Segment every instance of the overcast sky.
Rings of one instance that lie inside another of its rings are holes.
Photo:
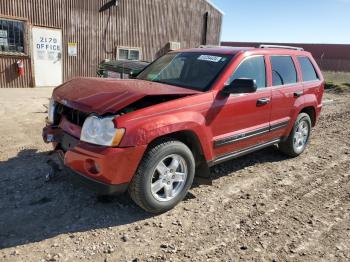
[[[350,0],[211,0],[211,2],[221,9],[225,13],[224,17],[222,37],[222,41],[281,42],[304,43],[331,43],[350,44]]]

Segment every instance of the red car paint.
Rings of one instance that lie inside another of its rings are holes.
[[[139,80],[119,80],[95,78],[78,78],[70,81],[55,89],[53,93],[53,97],[57,102],[62,103],[76,109],[86,112],[93,112],[101,115],[107,113],[114,113],[128,105],[148,95],[185,95],[199,93],[196,91],[173,86],[168,86],[165,89],[163,84]],[[69,105],[65,103],[69,100]]]
[[[117,127],[125,128],[126,132],[118,148],[103,147],[89,144],[81,141],[65,153],[65,165],[75,171],[94,180],[113,185],[128,184],[131,180],[148,146],[156,139],[162,137],[184,132],[196,138],[206,163],[210,166],[221,162],[225,155],[242,150],[280,138],[288,136],[299,113],[307,108],[314,125],[320,114],[324,87],[324,81],[321,71],[309,52],[282,49],[238,48],[205,48],[187,50],[180,52],[199,52],[209,54],[233,54],[234,58],[215,81],[209,91],[201,92],[179,87],[139,80],[113,80],[84,78],[73,80],[55,89],[53,97],[56,101],[76,110],[101,115],[108,113],[115,113],[128,105],[148,96],[157,96],[178,95],[177,99],[143,108],[117,117],[115,123]],[[229,78],[244,59],[254,55],[265,56],[267,88],[261,89],[254,93],[237,95],[232,95],[228,97],[222,96],[220,92]],[[272,87],[271,55],[287,55],[292,57],[298,74],[298,83],[292,85],[276,87]],[[43,131],[45,141],[49,133],[55,136],[60,132],[65,132],[79,139],[81,127],[75,125],[63,118],[57,128],[49,125]],[[318,81],[304,82],[297,56],[306,56],[311,60],[319,77]],[[89,164],[92,160],[98,163],[100,168],[99,172],[92,172]],[[262,98],[269,98],[271,102],[263,106],[257,106],[257,100]],[[257,130],[265,130],[261,135],[249,137],[249,133]],[[227,139],[232,137],[236,139],[235,143],[224,143]],[[301,96],[295,97],[293,93],[303,91]],[[57,148],[60,142],[56,141],[53,145]],[[248,133],[246,137],[241,136]]]

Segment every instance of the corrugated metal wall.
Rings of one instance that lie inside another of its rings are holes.
[[[0,56],[0,87],[22,87],[29,86],[33,85],[33,81],[31,71],[31,61],[28,57],[22,58],[24,57],[20,57],[4,56]],[[26,70],[24,76],[20,77],[18,77],[18,73],[17,64],[18,59],[23,59],[23,63]]]
[[[142,60],[151,61],[165,52],[168,41],[181,42],[181,48],[194,47],[202,44],[205,12],[209,12],[207,44],[219,44],[221,30],[222,14],[204,0],[119,0],[119,6],[99,13],[99,10],[108,0],[0,0],[0,16],[20,17],[28,20],[27,25],[28,33],[26,42],[29,49],[30,26],[39,26],[59,28],[63,29],[63,71],[64,81],[79,76],[95,76],[98,64],[104,59],[115,59],[117,46],[138,47],[142,48]],[[30,49],[25,60],[26,76],[18,79],[14,64],[16,57],[5,57],[0,54],[1,87],[19,87],[32,86],[34,80],[32,75]],[[69,57],[67,51],[67,42],[78,42],[78,57]]]
[[[332,44],[311,44],[289,43],[263,43],[266,44],[284,45],[293,46],[303,47],[306,51],[311,52],[313,56],[317,62],[322,71],[331,71],[350,72],[350,45]],[[254,47],[258,47],[261,43],[251,42],[253,43],[245,42],[222,42],[222,46],[233,46]]]

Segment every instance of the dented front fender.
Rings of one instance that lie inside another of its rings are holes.
[[[210,127],[207,126],[207,113],[212,104],[213,99],[211,94],[204,94],[197,97],[197,102],[183,106],[183,103],[187,100],[185,98],[170,102],[169,107],[164,108],[165,104],[156,106],[125,115],[117,119],[117,126],[125,128],[126,132],[119,147],[129,147],[134,146],[147,145],[154,140],[177,132],[189,131],[196,135],[201,144],[206,159],[211,159],[213,154],[210,142],[212,139],[212,133]],[[179,101],[182,106],[176,106]]]

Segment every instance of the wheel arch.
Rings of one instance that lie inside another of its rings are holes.
[[[205,177],[210,177],[210,172],[202,145],[200,140],[198,136],[194,131],[188,130],[181,130],[183,131],[178,131],[166,134],[158,137],[152,140],[148,145],[146,151],[148,150],[161,141],[168,139],[173,139],[179,141],[183,143],[190,149],[193,154],[195,160],[196,166],[196,176]]]
[[[304,113],[308,114],[311,120],[312,126],[313,128],[316,124],[316,108],[315,110],[314,106],[307,106],[300,110],[299,115],[300,113]]]

